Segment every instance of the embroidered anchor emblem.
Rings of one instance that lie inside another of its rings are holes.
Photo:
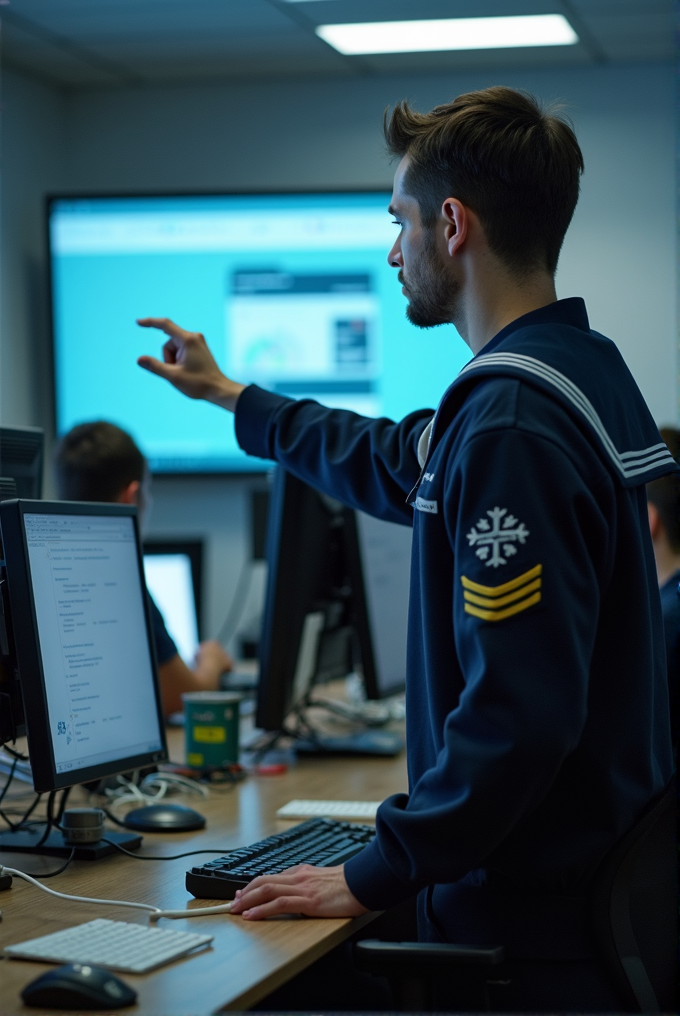
[[[517,552],[516,543],[525,544],[530,531],[504,508],[495,507],[486,513],[492,521],[490,522],[485,518],[480,519],[467,535],[470,547],[476,546],[475,554],[488,566],[496,568],[507,563],[507,558],[514,556]]]

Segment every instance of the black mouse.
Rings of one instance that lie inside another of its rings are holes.
[[[26,986],[20,995],[26,1005],[48,1009],[95,1010],[118,1008],[134,1004],[137,998],[137,993],[118,977],[105,968],[86,964],[68,964],[49,971],[39,977]]]
[[[124,817],[124,823],[126,827],[143,832],[179,832],[203,829],[206,824],[206,819],[195,810],[179,804],[161,803],[132,810]]]

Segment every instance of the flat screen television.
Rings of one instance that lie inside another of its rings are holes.
[[[193,403],[135,365],[140,353],[160,354],[161,336],[139,328],[134,321],[141,316],[165,316],[205,334],[220,366],[238,381],[256,383],[296,398],[312,397],[328,405],[346,407],[368,415],[399,418],[415,408],[434,406],[471,354],[451,325],[421,333],[405,318],[406,300],[386,256],[398,232],[388,213],[389,191],[115,197],[51,197],[48,202],[56,414],[58,435],[80,422],[105,418],[131,432],[157,473],[261,472],[264,461],[247,457],[237,447],[233,427],[210,405]]]

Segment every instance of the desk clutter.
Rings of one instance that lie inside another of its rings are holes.
[[[249,766],[247,781],[222,786],[200,780],[198,784],[164,779],[166,773],[144,774],[136,781],[109,780],[114,796],[95,795],[82,786],[71,791],[69,806],[102,806],[122,822],[130,809],[175,803],[196,808],[207,820],[206,830],[172,835],[144,833],[143,845],[130,856],[114,849],[112,855],[97,862],[54,858],[0,855],[0,863],[31,874],[42,888],[4,869],[13,888],[0,894],[4,920],[0,924],[0,948],[7,948],[0,988],[0,1010],[12,1011],[20,1005],[23,990],[34,996],[45,973],[62,978],[58,964],[68,963],[113,968],[135,988],[141,1011],[156,1011],[162,997],[165,1011],[192,1011],[198,981],[207,1012],[226,1007],[248,1009],[271,990],[269,978],[280,978],[281,961],[298,971],[311,946],[327,951],[342,937],[351,935],[355,924],[307,920],[267,921],[249,926],[244,939],[241,920],[228,914],[231,893],[224,893],[235,873],[198,877],[210,878],[212,899],[197,886],[197,899],[187,893],[188,869],[205,861],[219,869],[223,859],[238,854],[236,868],[258,863],[280,868],[299,859],[318,864],[336,863],[360,850],[374,836],[370,815],[359,815],[354,823],[337,823],[321,815],[322,835],[299,837],[312,823],[292,827],[291,818],[280,820],[277,811],[293,801],[325,800],[345,811],[353,798],[366,810],[407,784],[404,758],[336,758],[320,767],[317,760],[291,757],[287,768],[272,779]],[[154,948],[163,942],[158,932],[198,935],[196,939],[175,939],[185,950],[138,974],[99,952],[90,952],[90,937],[84,928],[102,921],[124,928],[124,938],[142,933]],[[0,808],[15,825],[35,797],[29,784],[15,777],[9,784]],[[61,930],[86,940],[87,949],[53,951],[38,962],[36,939]],[[68,897],[140,900],[143,910],[127,910],[107,905],[93,907]],[[184,743],[183,730],[169,731],[169,757],[181,760]],[[47,802],[45,796],[28,819],[43,824]],[[17,958],[23,948],[33,951],[35,963]],[[180,861],[179,854],[200,849],[206,853]],[[216,962],[229,976],[212,977]],[[62,892],[66,899],[44,894],[47,888]],[[277,831],[279,820],[288,826],[283,838]],[[113,828],[107,816],[104,836]],[[239,885],[249,880],[241,870]],[[239,951],[239,962],[233,960],[237,942]],[[222,912],[213,912],[221,900]],[[45,990],[56,991],[52,981]],[[53,814],[60,814],[57,799]],[[261,850],[264,842],[272,853]]]

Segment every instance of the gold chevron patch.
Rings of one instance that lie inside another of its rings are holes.
[[[464,612],[487,621],[499,621],[512,616],[540,602],[542,582],[542,564],[537,565],[514,579],[497,586],[486,586],[473,581],[465,576],[461,576],[461,583],[464,589]]]

